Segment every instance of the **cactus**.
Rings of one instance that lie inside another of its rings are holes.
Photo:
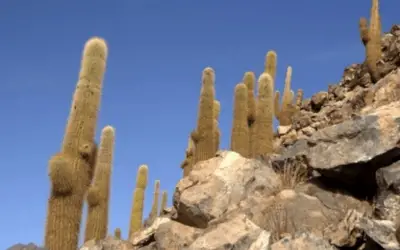
[[[119,240],[121,240],[121,229],[120,228],[116,228],[114,231],[114,237]]]
[[[159,216],[161,216],[166,209],[167,208],[168,196],[168,195],[167,191],[163,191],[162,194],[161,206],[160,209]]]
[[[192,170],[194,158],[195,146],[192,136],[196,132],[192,132],[191,135],[188,140],[188,144],[187,148],[185,152],[185,158],[183,162],[181,163],[181,167],[183,170],[183,177],[184,177],[188,176],[191,170]]]
[[[218,118],[219,120],[220,110],[220,102],[216,100],[214,100],[213,110],[214,118],[213,122],[214,144],[215,142],[214,154],[219,150],[220,140],[221,133],[220,132]]]
[[[255,128],[256,108],[256,104],[254,90],[255,80],[255,76],[253,72],[246,72],[243,77],[243,81],[247,88],[248,92],[248,99],[247,97],[248,103],[248,110],[247,119],[249,139],[248,153],[249,157],[253,157],[253,146],[255,138],[254,139],[255,133]]]
[[[74,95],[71,109],[62,146],[61,152],[53,156],[49,162],[49,174],[51,185],[51,190],[50,197],[48,201],[48,210],[46,222],[45,237],[45,249],[68,250],[76,250],[78,246],[78,237],[80,233],[80,228],[83,206],[84,196],[90,184],[93,174],[96,155],[96,146],[94,141],[99,105],[100,105],[102,85],[106,65],[107,53],[107,46],[104,40],[100,38],[94,37],[85,44],[78,81]]]
[[[109,206],[110,186],[112,166],[115,132],[114,128],[110,126],[106,126],[102,131],[100,144],[96,164],[95,173],[92,184],[89,188],[87,196],[88,206],[88,214],[86,222],[85,238],[85,242],[94,239],[98,240],[103,239],[107,236],[108,228],[108,214]]]
[[[283,95],[282,100],[282,105],[280,109],[279,106],[279,101],[280,95],[279,91],[275,91],[274,102],[274,109],[275,117],[279,120],[279,124],[282,126],[288,126],[292,124],[292,118],[296,111],[298,111],[297,107],[293,104],[294,94],[292,90],[291,89],[291,84],[292,68],[289,66],[287,69],[286,75]],[[302,100],[302,91],[296,93],[298,94],[296,101],[297,102]]]
[[[296,98],[296,110],[299,111],[301,109],[303,101],[303,91],[302,89],[298,89],[297,91]]]
[[[247,87],[244,83],[240,83],[236,85],[234,92],[234,106],[233,121],[231,139],[231,150],[236,152],[240,154],[244,157],[249,157],[249,130],[247,122],[248,114],[248,91]]]
[[[200,161],[203,161],[213,157],[215,154],[214,150],[215,144],[213,129],[214,125],[214,116],[213,111],[215,91],[214,86],[215,78],[215,74],[213,68],[208,67],[203,70],[202,79],[202,84],[199,105],[197,125],[196,131],[197,137],[195,141],[195,145],[194,164]]]
[[[160,183],[160,182],[161,181],[157,180],[155,181],[153,197],[153,202],[150,214],[148,220],[149,225],[152,225],[156,218],[158,214],[159,204]]]
[[[275,51],[271,50],[272,51],[268,51],[265,58],[265,64],[264,73],[268,73],[272,78],[275,83],[277,68],[277,55]],[[273,86],[273,90],[275,87],[276,86]]]
[[[256,134],[255,138],[256,138],[254,151],[254,155],[257,156],[273,153],[273,84],[273,80],[271,76],[267,73],[263,73],[259,78],[258,83],[258,92],[256,108]]]
[[[381,22],[379,12],[379,0],[372,0],[372,5],[370,15],[370,23],[368,28],[368,22],[366,18],[360,18],[359,22],[360,36],[365,48],[366,52],[366,63],[372,82],[375,83],[380,79],[380,75],[378,71],[377,64],[381,57]]]
[[[141,165],[138,170],[136,183],[136,187],[134,192],[132,208],[131,213],[130,223],[129,234],[128,238],[131,239],[133,233],[139,231],[142,227],[143,212],[144,202],[145,188],[146,190],[148,175],[148,169],[147,165]]]

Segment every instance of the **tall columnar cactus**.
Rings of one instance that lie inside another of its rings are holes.
[[[277,68],[277,55],[275,51],[271,50],[272,51],[268,51],[265,58],[265,66],[264,73],[268,73],[272,78],[275,83]],[[274,85],[273,88],[274,90]]]
[[[256,103],[254,90],[255,82],[255,74],[252,72],[246,72],[243,77],[243,81],[247,88],[248,94],[248,99],[247,97],[248,103],[248,108],[247,121],[249,132],[248,131],[249,137],[249,145],[248,149],[249,153],[248,156],[250,157],[254,157],[253,146],[255,138],[255,130],[256,108]]]
[[[214,154],[219,150],[220,142],[220,138],[221,134],[220,132],[218,118],[219,120],[220,110],[220,102],[216,100],[214,100],[213,111],[214,116],[213,125],[215,147],[214,150]]]
[[[107,46],[104,40],[100,38],[94,37],[87,42],[84,49],[79,78],[74,95],[61,151],[51,158],[49,164],[49,174],[51,185],[51,190],[50,197],[48,201],[48,209],[45,233],[45,248],[55,250],[77,250],[83,206],[84,197],[93,176],[94,167],[96,155],[96,146],[94,142],[98,112],[101,98],[102,85],[104,74],[106,68],[107,50]]]
[[[85,242],[94,239],[98,240],[103,239],[107,236],[108,228],[108,217],[111,174],[115,136],[115,132],[114,128],[110,126],[106,126],[102,131],[96,164],[94,178],[91,186],[89,187],[87,195],[88,209],[88,215],[86,221]]]
[[[162,194],[161,203],[159,215],[160,217],[163,213],[165,209],[166,211],[168,200],[168,195],[167,191],[163,191]]]
[[[120,240],[121,240],[121,229],[120,228],[116,228],[114,232],[114,237]]]
[[[149,225],[152,225],[156,218],[158,214],[159,207],[159,203],[160,185],[160,181],[156,179],[154,187],[153,200],[151,211],[149,216],[148,221]]]
[[[255,156],[265,155],[273,152],[273,84],[273,80],[271,76],[267,73],[263,73],[259,78],[258,83],[258,92],[256,108],[256,138],[254,152]]]
[[[231,150],[236,152],[240,154],[244,157],[249,157],[249,130],[247,122],[248,114],[248,91],[247,87],[244,83],[240,83],[236,85],[234,92],[234,106],[233,121],[231,139]]]
[[[148,169],[147,165],[141,165],[138,170],[136,184],[136,186],[133,197],[133,201],[131,213],[130,223],[129,234],[128,238],[131,239],[133,233],[139,231],[142,227],[143,214],[144,200],[145,190],[147,185],[148,173]]]
[[[366,63],[372,82],[376,82],[380,79],[380,75],[378,71],[377,64],[381,57],[381,22],[379,12],[379,0],[372,0],[372,5],[370,15],[370,23],[368,28],[368,22],[366,18],[362,17],[359,22],[359,26],[361,39],[365,47],[366,53]]]
[[[296,111],[299,111],[294,103],[293,105],[294,94],[291,88],[292,67],[291,69],[290,65],[287,69],[286,75],[283,95],[282,100],[282,105],[280,109],[279,103],[280,95],[279,91],[275,91],[274,102],[274,109],[275,117],[278,119],[281,126],[288,126],[292,124],[292,118]],[[302,101],[302,92],[300,89],[297,94],[296,102]]]
[[[202,84],[199,104],[197,126],[195,133],[192,137],[196,146],[195,149],[194,160],[194,164],[200,161],[207,160],[215,156],[214,147],[215,149],[215,143],[213,130],[214,124],[214,114],[213,110],[214,102],[215,90],[214,86],[215,80],[215,74],[213,68],[208,67],[203,70],[202,79]]]
[[[195,144],[194,143],[191,135],[188,140],[188,144],[187,148],[185,152],[185,158],[183,162],[181,163],[181,167],[183,170],[183,177],[184,177],[188,176],[193,167],[194,163]],[[194,134],[194,132],[191,133]]]

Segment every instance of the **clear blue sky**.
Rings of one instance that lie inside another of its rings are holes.
[[[346,65],[363,61],[364,49],[359,39],[358,22],[359,16],[369,16],[370,0],[302,1],[287,0],[249,1],[99,1],[1,0],[0,5],[0,109],[2,117],[0,146],[1,158],[0,190],[2,204],[0,208],[0,250],[18,242],[42,244],[49,186],[47,163],[50,156],[59,150],[63,135],[79,70],[82,49],[86,40],[92,36],[100,36],[108,40],[109,56],[100,115],[97,130],[109,124],[116,127],[116,141],[114,167],[112,178],[109,231],[119,226],[126,238],[136,171],[140,164],[147,163],[150,170],[150,181],[146,196],[146,216],[151,206],[154,179],[160,179],[162,188],[169,191],[170,200],[176,183],[181,177],[180,163],[183,159],[188,135],[195,125],[202,69],[210,65],[216,70],[216,91],[222,107],[220,122],[222,133],[222,149],[229,146],[234,85],[240,82],[245,71],[254,70],[258,76],[262,71],[266,52],[272,48],[278,53],[278,73],[276,85],[281,91],[286,67],[290,64],[293,68],[292,89],[304,88],[306,98],[321,90],[326,90],[328,84],[338,82]],[[381,12],[384,31],[399,20],[400,1],[382,1]]]

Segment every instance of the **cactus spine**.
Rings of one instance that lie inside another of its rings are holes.
[[[252,72],[246,72],[243,77],[243,81],[247,88],[248,94],[248,99],[247,97],[248,103],[248,109],[247,120],[249,139],[249,144],[248,149],[249,153],[249,157],[254,157],[253,146],[255,138],[255,129],[256,107],[256,103],[254,91],[255,79],[255,74]]]
[[[199,104],[198,115],[197,127],[195,133],[196,135],[192,137],[195,143],[194,164],[200,161],[207,160],[215,155],[214,149],[215,147],[215,143],[213,130],[214,124],[214,116],[213,111],[215,91],[214,86],[215,78],[215,74],[213,68],[208,67],[203,70],[202,79],[202,84]]]
[[[85,242],[94,239],[98,240],[103,239],[107,236],[108,228],[108,214],[109,206],[110,186],[112,167],[113,153],[115,136],[115,132],[114,128],[110,126],[106,126],[102,131],[96,164],[95,173],[92,184],[88,190],[87,198],[88,206],[88,216],[86,221]]]
[[[254,152],[255,156],[258,156],[273,153],[273,84],[273,80],[271,76],[267,73],[263,73],[259,78],[258,83],[258,92],[256,110],[256,137]]]
[[[168,198],[168,194],[167,191],[163,191],[162,194],[161,205],[159,215],[160,217],[166,209],[167,207]]]
[[[159,204],[160,185],[160,181],[158,180],[155,181],[153,197],[153,202],[151,210],[148,221],[149,225],[152,225],[156,218],[158,214]]]
[[[289,66],[287,69],[286,75],[283,95],[282,100],[282,106],[283,107],[279,108],[279,100],[280,96],[279,91],[275,91],[274,102],[274,109],[275,117],[278,119],[281,126],[288,126],[292,124],[292,117],[294,114],[296,110],[293,104],[294,94],[292,90],[291,91],[291,86],[292,68]]]
[[[114,237],[118,239],[119,240],[121,240],[121,229],[120,228],[116,228],[114,232]]]
[[[236,85],[234,92],[234,106],[233,121],[231,139],[231,150],[236,152],[240,154],[244,157],[249,157],[249,130],[247,122],[248,114],[248,91],[247,87],[244,83],[240,83]]]
[[[213,127],[214,139],[215,145],[214,154],[219,150],[220,140],[221,133],[220,132],[218,118],[219,120],[220,110],[220,102],[216,100],[214,100],[213,110],[214,114]]]
[[[90,184],[93,175],[96,150],[96,146],[94,142],[98,112],[100,103],[103,78],[106,67],[107,51],[107,46],[104,40],[100,38],[94,37],[85,44],[78,81],[74,95],[71,109],[62,146],[61,152],[52,157],[49,163],[49,175],[51,183],[51,191],[48,203],[48,209],[45,233],[45,249],[68,250],[73,250],[77,249],[83,206],[84,196]]]
[[[133,233],[139,231],[142,227],[143,212],[144,202],[145,188],[146,190],[148,175],[148,169],[147,165],[141,165],[138,170],[136,183],[136,187],[134,192],[132,208],[131,212],[130,225],[129,234],[128,238],[131,239]]]
[[[375,83],[380,79],[380,75],[378,71],[377,64],[381,57],[381,22],[379,12],[379,0],[372,0],[372,5],[370,15],[370,24],[368,28],[368,22],[366,18],[360,18],[359,22],[359,26],[361,39],[365,47],[366,53],[366,63],[372,82]]]

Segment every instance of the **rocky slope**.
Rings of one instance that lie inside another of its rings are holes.
[[[329,86],[328,90],[315,94],[310,100],[306,100],[291,126],[278,128],[276,139],[276,155],[261,157],[257,159],[247,159],[234,152],[220,151],[214,158],[197,164],[189,176],[181,180],[176,186],[173,207],[168,210],[151,225],[136,234],[130,242],[110,237],[100,241],[89,241],[82,246],[80,250],[173,250],[214,250],[233,249],[237,250],[332,249],[400,249],[400,230],[396,231],[399,226],[400,199],[400,25],[395,25],[382,39],[383,56],[378,68],[383,78],[373,85],[364,64],[354,64],[346,69],[339,84]],[[17,250],[25,248],[21,245],[10,249]]]
[[[174,195],[174,206],[149,227],[136,234],[131,242],[118,240],[112,237],[96,242],[87,242],[80,250],[109,249],[185,249],[190,250],[255,249],[400,249],[396,236],[400,206],[400,72],[400,26],[396,25],[382,39],[383,57],[379,64],[382,80],[372,85],[364,64],[355,64],[345,69],[342,80],[337,85],[330,85],[326,92],[320,92],[304,102],[302,109],[296,116],[291,126],[278,128],[276,150],[278,154],[257,159],[247,159],[234,152],[220,151],[214,158],[197,164],[191,174],[178,183]]]

